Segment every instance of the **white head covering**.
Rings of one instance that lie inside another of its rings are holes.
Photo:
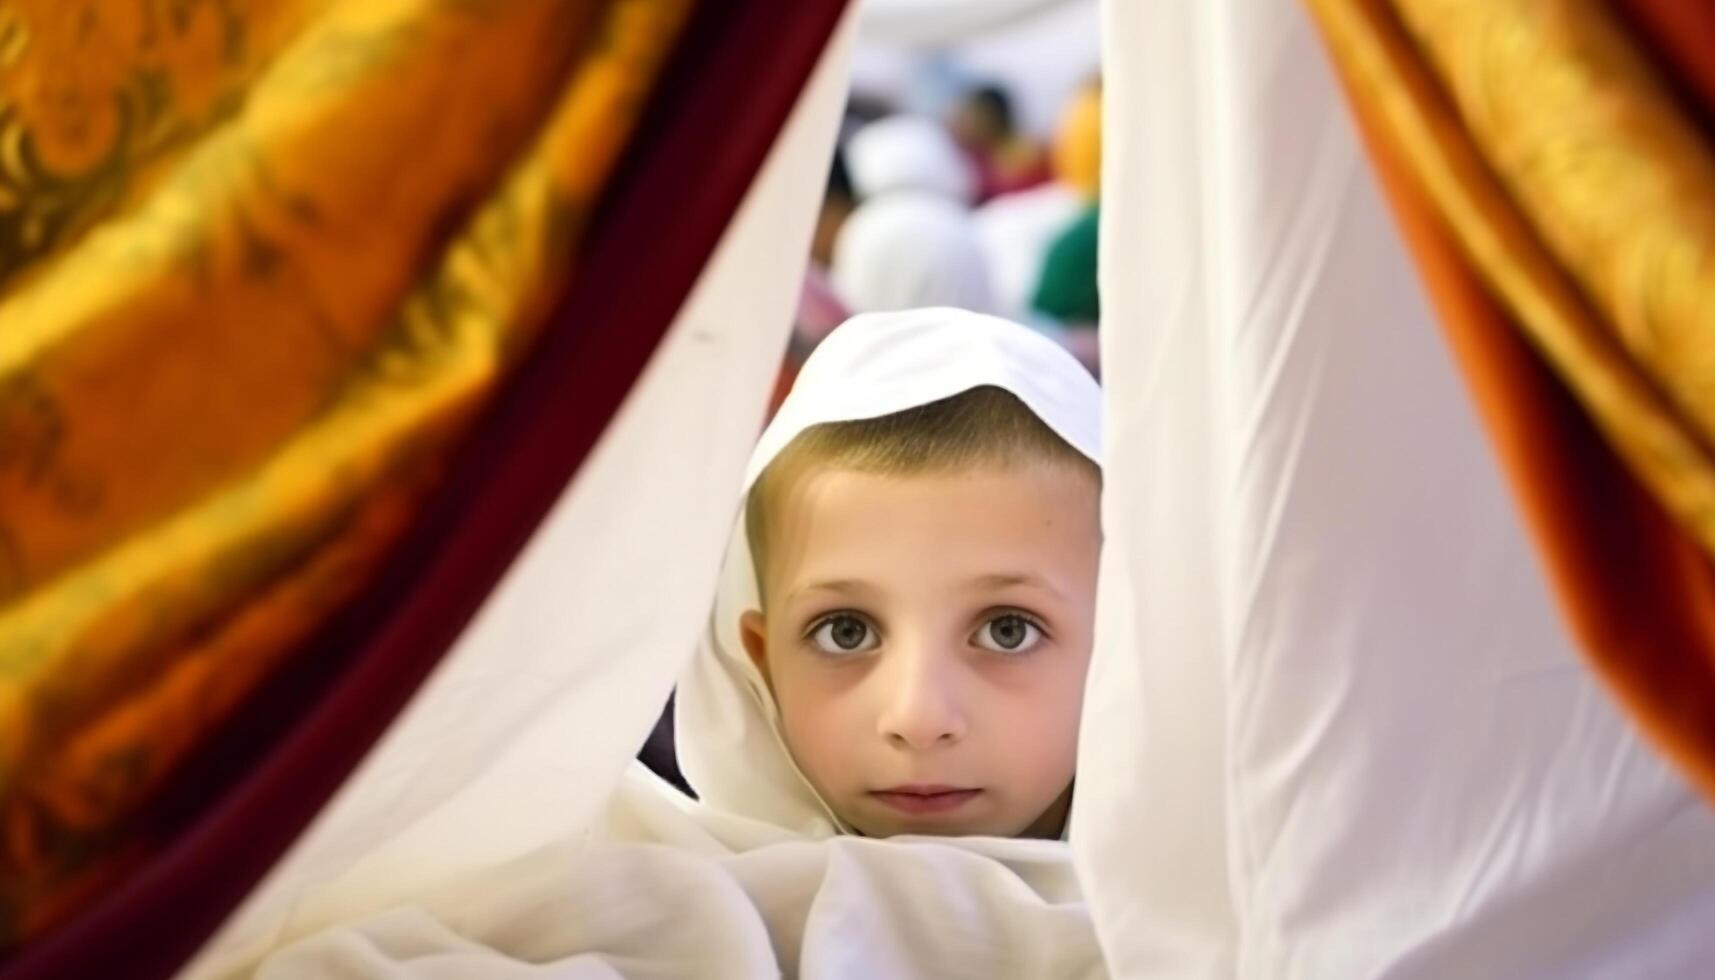
[[[847,219],[836,239],[830,280],[841,299],[855,312],[874,313],[943,306],[993,314],[997,309],[985,252],[973,221],[963,207],[922,192],[900,192],[865,202]]]
[[[1096,381],[1065,350],[1035,332],[1005,320],[954,309],[932,308],[857,316],[834,331],[809,358],[784,404],[757,444],[745,473],[745,494],[765,468],[793,439],[812,425],[886,416],[986,385],[1010,391],[1069,445],[1099,464],[1101,399]],[[783,743],[773,699],[742,646],[737,623],[743,611],[759,607],[754,568],[741,520],[735,522],[710,623],[677,697],[677,744],[682,770],[703,801],[713,808],[817,838],[843,829],[798,770]]]
[[[942,126],[921,116],[893,116],[868,125],[851,138],[845,156],[861,204],[845,222],[835,243],[831,274],[834,287],[849,308],[858,313],[894,311],[944,305],[985,313],[997,312],[986,255],[968,209],[977,183],[971,167]]]
[[[973,168],[941,124],[922,116],[898,115],[881,119],[856,131],[845,148],[845,158],[854,188],[861,201],[902,190],[932,194],[967,207],[974,200],[977,182]]]

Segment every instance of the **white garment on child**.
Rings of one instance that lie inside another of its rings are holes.
[[[792,391],[757,444],[744,478],[746,491],[779,452],[811,425],[889,415],[986,385],[1009,390],[1073,448],[1100,464],[1101,394],[1093,378],[1068,352],[1040,334],[1007,321],[950,308],[857,316],[833,332],[806,362]],[[680,766],[702,799],[718,809],[812,836],[836,832],[834,817],[795,768],[779,734],[773,700],[739,640],[740,613],[759,606],[754,568],[741,523],[733,529],[709,633],[682,684],[676,709]]]

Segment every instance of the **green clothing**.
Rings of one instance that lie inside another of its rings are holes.
[[[1100,304],[1097,283],[1097,261],[1099,237],[1099,204],[1092,204],[1054,241],[1048,252],[1031,304],[1034,309],[1053,317],[1065,325],[1096,326],[1100,318]]]

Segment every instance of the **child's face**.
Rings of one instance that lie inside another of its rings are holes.
[[[869,837],[902,834],[1053,835],[1059,831],[1072,781],[1084,681],[1090,654],[1100,535],[1096,480],[1073,467],[1042,465],[899,478],[830,468],[808,472],[785,490],[771,519],[766,614],[747,612],[742,625],[746,648],[770,682],[791,753],[816,789],[846,822]]]

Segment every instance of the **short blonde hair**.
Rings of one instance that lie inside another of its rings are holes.
[[[746,499],[745,528],[761,593],[768,550],[769,513],[788,487],[813,469],[844,469],[873,474],[903,476],[962,472],[986,466],[1003,468],[1031,462],[1065,465],[1085,471],[1100,485],[1100,468],[1058,435],[1011,392],[992,386],[980,386],[950,397],[877,418],[818,424],[803,431],[763,470]]]

